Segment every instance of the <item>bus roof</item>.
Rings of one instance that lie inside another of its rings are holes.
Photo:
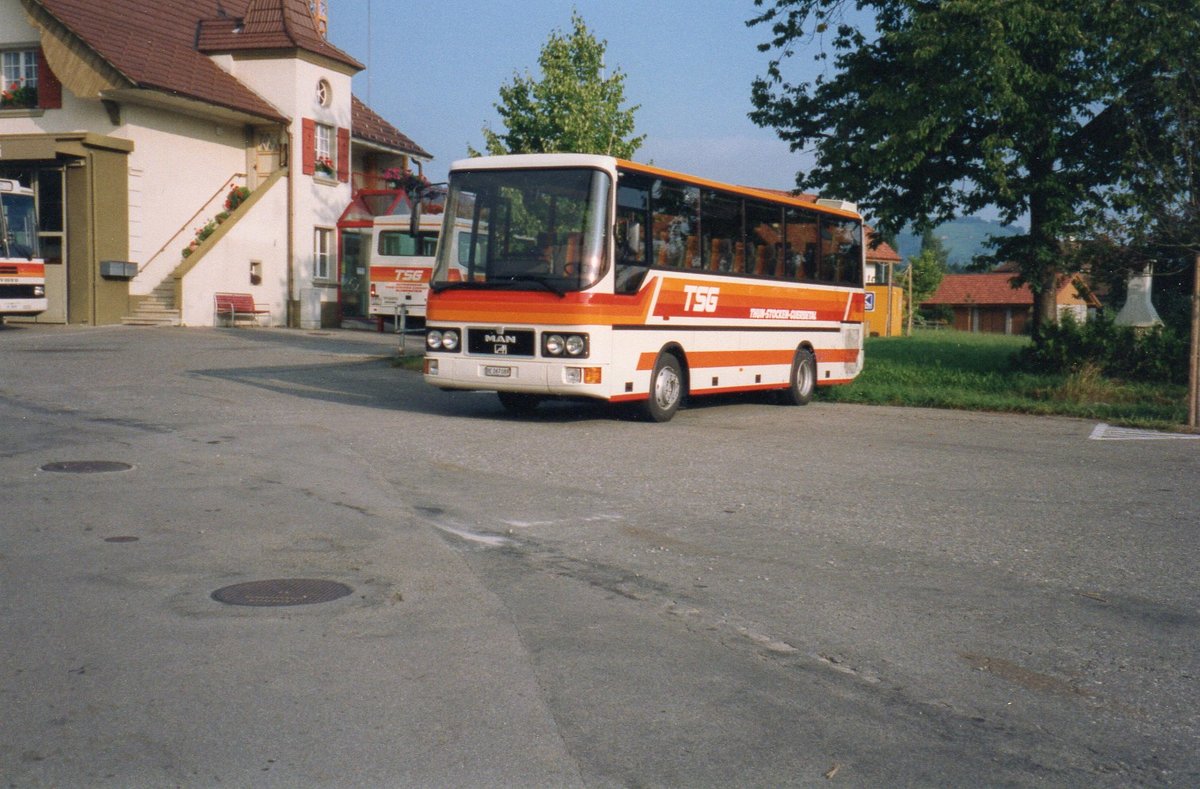
[[[32,189],[21,185],[17,180],[5,179],[0,178],[0,192],[21,194],[30,196],[34,193]]]
[[[454,161],[449,170],[545,168],[550,167],[596,167],[607,170],[623,169],[668,178],[704,188],[712,188],[778,203],[782,203],[861,220],[856,204],[847,201],[814,199],[810,196],[802,196],[771,189],[734,185],[610,156],[587,154],[555,153],[551,154],[522,154],[471,158]]]

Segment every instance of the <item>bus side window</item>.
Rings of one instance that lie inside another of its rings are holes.
[[[748,200],[745,205],[747,236],[746,246],[748,251],[747,259],[748,273],[760,276],[775,276],[777,261],[783,239],[783,215],[780,207]]]
[[[786,212],[786,232],[789,249],[786,274],[787,278],[812,280],[817,279],[818,217],[816,213],[798,208],[788,208]]]
[[[656,235],[665,232],[665,254],[659,254],[660,265],[676,268],[694,268],[700,265],[697,231],[698,223],[699,189],[660,179],[654,182],[651,194],[651,207]]]
[[[713,190],[704,190],[701,194],[701,226],[704,240],[701,250],[704,257],[702,267],[709,270],[728,272],[732,270],[735,244],[742,242],[742,202],[740,198]]]
[[[635,173],[621,173],[617,196],[617,213],[615,231],[615,261],[616,293],[636,293],[649,268],[652,253],[651,236],[648,227],[651,179]]]
[[[834,264],[834,278],[841,285],[862,286],[862,230],[861,223],[853,220],[827,220],[823,225],[829,235],[832,249],[831,254]]]

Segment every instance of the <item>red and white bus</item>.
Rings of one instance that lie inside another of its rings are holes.
[[[44,312],[48,306],[45,291],[45,268],[38,249],[38,229],[33,191],[12,180],[0,178],[0,316],[32,316]]]
[[[688,395],[777,390],[786,403],[805,404],[818,386],[849,383],[862,368],[865,300],[863,222],[851,203],[808,200],[778,193],[728,185],[602,155],[548,154],[467,159],[452,164],[445,220],[428,302],[424,380],[443,389],[496,390],[506,409],[527,412],[547,397],[580,397],[634,403],[651,420],[668,421]]]
[[[409,316],[424,317],[428,290],[445,202],[445,190],[437,187],[422,198],[415,234],[407,196],[401,193],[394,211],[374,217],[369,258],[369,315],[389,318],[398,315],[402,308]]]

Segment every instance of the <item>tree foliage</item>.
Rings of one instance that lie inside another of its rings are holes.
[[[1111,211],[1121,178],[1132,178],[1134,107],[1145,107],[1144,90],[1177,64],[1159,54],[1169,49],[1181,59],[1196,58],[1195,36],[1173,41],[1173,31],[1154,16],[1169,5],[1174,15],[1200,17],[1200,0],[1116,3],[1101,0],[946,0],[937,3],[895,0],[755,0],[761,11],[748,24],[769,26],[773,38],[761,48],[776,53],[766,73],[752,85],[753,121],[772,128],[796,150],[814,147],[817,166],[796,178],[800,187],[825,189],[857,198],[885,231],[912,223],[919,229],[994,205],[1007,223],[1028,217],[1029,232],[995,241],[997,253],[1020,264],[1020,276],[1036,294],[1035,326],[1055,321],[1055,281],[1079,258],[1064,254],[1064,244]],[[799,48],[810,46],[819,60],[833,54],[833,70],[809,82],[790,83],[784,66]],[[847,21],[852,5],[874,12],[875,31],[866,31]],[[1146,124],[1147,144],[1160,145],[1162,126]]]
[[[604,60],[607,42],[596,40],[578,14],[573,14],[571,34],[554,30],[539,55],[540,77],[515,74],[512,82],[500,87],[500,101],[494,105],[506,128],[502,134],[487,127],[483,129],[487,154],[570,152],[604,154],[630,159],[644,140],[644,136],[634,136],[634,115],[639,106],[623,108],[625,75],[619,68],[606,75]]]
[[[948,253],[941,241],[930,227],[923,232],[921,252],[909,259],[909,265],[912,269],[912,301],[915,306],[921,304],[936,292],[947,270]]]
[[[1190,0],[1164,0],[1147,4],[1130,21],[1130,34],[1112,48],[1112,58],[1139,60],[1142,64],[1140,78],[1112,109],[1121,115],[1129,140],[1120,181],[1111,189],[1113,211],[1100,217],[1094,235],[1079,249],[1089,267],[1121,293],[1127,275],[1153,261],[1155,268],[1154,302],[1166,323],[1182,330],[1189,320],[1191,287],[1200,254],[1200,59],[1195,42],[1200,41],[1200,3]]]

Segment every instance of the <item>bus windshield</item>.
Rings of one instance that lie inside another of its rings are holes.
[[[38,257],[38,231],[33,196],[26,194],[0,193],[0,206],[2,213],[0,220],[0,256],[8,258],[19,258],[32,259]]]
[[[446,217],[431,286],[435,292],[451,288],[541,290],[561,295],[593,286],[604,274],[606,231],[611,178],[603,171],[585,168],[459,171],[451,174]]]

